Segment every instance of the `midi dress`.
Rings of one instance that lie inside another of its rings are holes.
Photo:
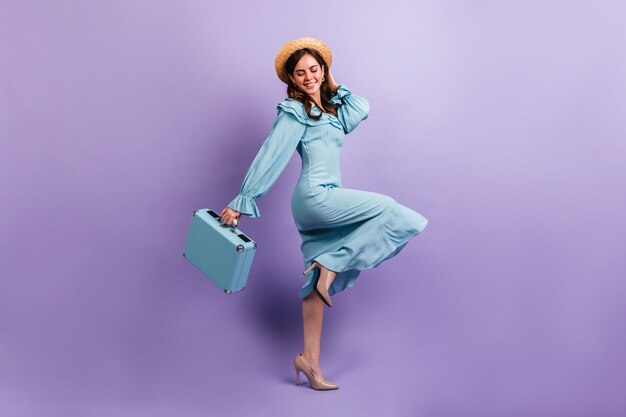
[[[302,241],[301,247],[305,271],[315,261],[337,274],[329,290],[330,296],[354,285],[362,270],[374,268],[400,252],[410,239],[424,231],[428,221],[423,215],[397,202],[391,197],[378,193],[342,187],[340,168],[340,152],[345,136],[355,129],[359,123],[367,118],[369,113],[369,101],[353,93],[342,83],[330,101],[337,110],[338,116],[323,112],[314,104],[311,111],[313,115],[322,115],[319,120],[308,117],[302,102],[288,98],[278,104],[278,113],[270,132],[245,175],[239,194],[227,206],[252,218],[261,217],[255,200],[267,193],[284,170],[296,150],[302,159],[301,173],[291,197],[291,209],[294,221]],[[320,268],[316,268],[305,276],[305,281],[299,293],[300,298],[305,298],[312,290]]]

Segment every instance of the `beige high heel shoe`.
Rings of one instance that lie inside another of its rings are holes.
[[[296,372],[296,384],[299,385],[299,374],[300,372],[304,373],[308,380],[312,389],[319,390],[331,390],[338,389],[339,386],[330,381],[323,378],[319,375],[314,372],[316,371],[312,369],[308,361],[299,353],[294,359],[294,365]]]
[[[322,266],[315,260],[312,265],[302,274],[305,275],[311,271],[316,267],[320,269],[319,273],[313,285],[314,290],[317,294],[328,307],[332,307],[332,301],[325,284],[328,276],[335,272],[329,270],[325,268],[327,272],[325,275],[323,280],[321,279],[322,271]],[[321,281],[323,284],[319,285]]]

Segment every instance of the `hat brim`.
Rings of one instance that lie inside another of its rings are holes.
[[[289,77],[285,69],[285,64],[289,57],[297,50],[305,48],[310,48],[315,50],[321,54],[329,69],[332,62],[332,54],[330,48],[325,43],[318,39],[307,37],[295,39],[285,44],[279,51],[275,59],[275,68],[277,75],[285,84],[289,84]]]

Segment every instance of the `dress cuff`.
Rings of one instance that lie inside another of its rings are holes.
[[[251,197],[240,194],[228,204],[228,207],[239,212],[243,215],[247,215],[253,218],[260,217],[260,212],[256,204],[255,200]]]
[[[340,84],[338,88],[336,93],[332,96],[330,100],[332,104],[339,105],[343,104],[343,103],[342,99],[346,96],[352,93],[350,91],[344,84]]]

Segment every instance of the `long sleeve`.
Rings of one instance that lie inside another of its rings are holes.
[[[331,98],[331,102],[337,107],[338,118],[344,128],[346,134],[351,132],[363,120],[367,119],[370,109],[369,102],[364,98],[354,94],[344,85],[340,84],[336,94]]]
[[[283,171],[290,160],[306,128],[293,114],[279,108],[277,117],[268,136],[251,164],[244,179],[238,196],[229,203],[228,207],[253,218],[260,217],[260,212],[256,204],[255,200],[267,193]]]

